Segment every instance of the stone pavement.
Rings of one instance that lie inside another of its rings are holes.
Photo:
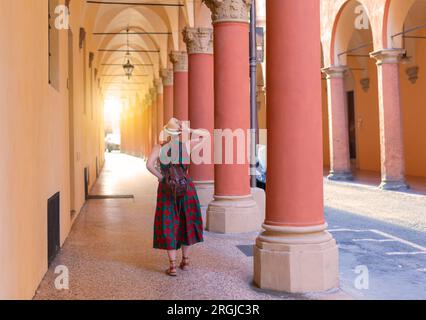
[[[354,242],[354,236],[349,229],[359,228],[384,230],[386,235],[368,233],[361,238],[393,239],[389,235],[397,235],[410,240],[393,242],[399,245],[409,244],[405,250],[419,251],[426,243],[426,234],[420,231],[426,224],[421,216],[426,197],[385,192],[371,188],[342,184],[326,183],[326,213],[332,230],[341,248],[341,289],[321,294],[293,295],[259,290],[252,285],[253,260],[251,248],[258,233],[223,235],[206,232],[204,243],[194,247],[192,257],[193,268],[191,272],[180,272],[178,278],[169,278],[164,273],[168,262],[166,253],[152,249],[152,226],[156,192],[156,180],[149,175],[142,160],[122,154],[114,153],[107,156],[107,163],[91,194],[132,194],[136,199],[89,200],[81,213],[67,241],[47,273],[38,290],[35,299],[198,299],[315,299],[386,298],[393,297],[385,293],[392,289],[397,298],[406,298],[408,294],[398,294],[400,283],[391,281],[395,276],[394,270],[408,272],[399,282],[418,276],[424,277],[426,273],[419,271],[426,266],[422,261],[415,260],[409,269],[405,267],[393,269],[394,264],[382,265],[383,255],[390,261],[396,257],[386,253],[396,250],[400,252],[403,248],[361,247],[373,242],[363,241]],[[54,285],[56,277],[55,268],[60,265],[67,266],[70,275],[69,290],[57,290]],[[369,290],[357,289],[355,283],[358,275],[355,269],[361,265],[366,265],[370,272]],[[426,296],[420,285],[408,282],[402,289]],[[386,285],[376,289],[374,279],[386,281]],[[406,257],[401,255],[396,266],[403,265]],[[412,246],[420,237],[423,245]],[[384,223],[380,219],[396,223],[402,226]],[[410,255],[417,260],[422,254]],[[426,279],[417,278],[424,283]],[[375,272],[382,267],[382,272]]]

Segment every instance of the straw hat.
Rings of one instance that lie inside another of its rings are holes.
[[[181,126],[180,125],[179,120],[175,119],[177,118],[171,118],[168,123],[163,129],[166,134],[172,136],[178,136],[182,134]]]

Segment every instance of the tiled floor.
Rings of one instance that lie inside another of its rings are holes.
[[[142,160],[119,154],[108,155],[106,167],[91,194],[134,194],[135,200],[92,200],[87,203],[77,220],[73,229],[63,248],[46,275],[40,286],[35,299],[290,299],[321,298],[328,299],[347,297],[339,291],[332,292],[319,296],[307,296],[280,294],[258,290],[252,284],[253,259],[236,246],[249,246],[253,244],[258,233],[235,235],[219,235],[206,232],[204,243],[194,247],[192,256],[193,270],[187,273],[180,272],[178,278],[170,278],[164,274],[168,261],[166,253],[152,249],[152,227],[156,193],[156,180],[149,175]],[[56,277],[55,268],[62,265],[69,269],[69,290],[57,290],[54,285]]]

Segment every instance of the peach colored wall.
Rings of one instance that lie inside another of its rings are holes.
[[[355,94],[355,110],[357,146],[357,168],[361,170],[375,171],[380,172],[380,140],[379,123],[378,100],[377,69],[375,62],[370,58],[368,65],[368,76],[370,79],[370,89],[365,93],[361,86],[360,81],[362,77],[360,72],[354,72]],[[354,64],[355,67],[359,67],[359,65]]]
[[[426,84],[426,41],[420,40],[416,42],[417,46],[416,51],[416,59],[415,63],[408,65],[401,65],[400,71],[401,73],[401,87],[402,101],[404,140],[405,148],[406,170],[407,175],[419,176],[426,177],[426,96],[425,92]],[[419,65],[419,78],[415,84],[410,83],[406,72],[407,67],[411,67],[416,65]],[[421,35],[426,37],[426,30]]]
[[[70,179],[68,90],[67,89],[68,47],[67,30],[61,31],[59,35],[60,58],[59,91],[48,85],[48,62],[47,1],[20,0],[0,2],[0,68],[3,72],[0,78],[0,133],[3,140],[0,164],[0,201],[2,205],[0,213],[0,299],[28,299],[32,298],[39,283],[47,270],[47,200],[57,192],[61,193],[60,213],[61,229],[61,244],[65,241],[72,223],[70,215]],[[84,201],[81,190],[83,190],[82,167],[89,164],[95,178],[95,165],[94,158],[100,149],[92,146],[100,145],[94,121],[86,119],[79,115],[82,109],[81,97],[75,95],[75,147],[80,156],[76,166],[76,208],[78,212]],[[76,75],[81,73],[78,48],[74,54],[75,60],[74,71]],[[75,76],[75,92],[79,92],[79,77]],[[74,39],[78,42],[78,23],[76,27]]]

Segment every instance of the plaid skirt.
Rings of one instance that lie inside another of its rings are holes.
[[[190,246],[203,241],[203,224],[200,204],[196,190],[193,182],[189,181],[188,189],[185,195],[176,199],[170,190],[165,182],[160,182],[158,189],[157,203],[154,226],[154,248],[166,250],[178,250],[183,246]]]

